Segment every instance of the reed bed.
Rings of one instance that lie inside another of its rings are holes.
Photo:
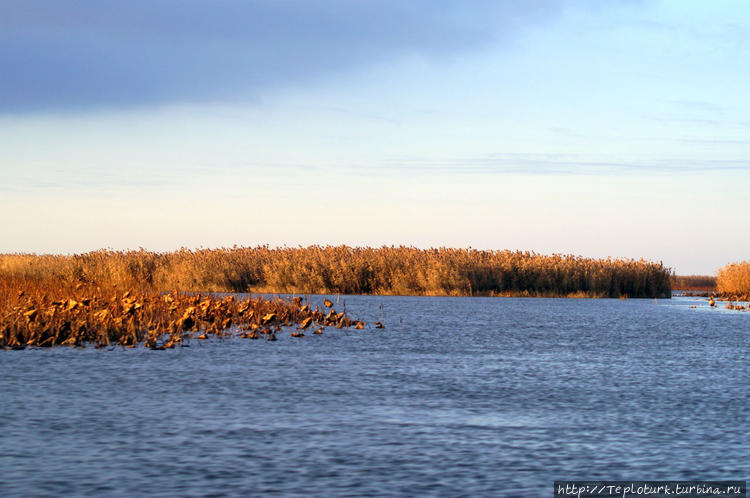
[[[50,278],[71,284],[86,283],[141,291],[175,289],[185,292],[262,292],[318,294],[436,295],[468,296],[473,295],[579,297],[671,297],[670,271],[661,264],[642,260],[585,258],[571,255],[541,255],[531,252],[440,248],[423,250],[412,247],[380,247],[316,246],[293,248],[274,248],[260,246],[194,250],[182,249],[174,252],[124,251],[101,250],[77,255],[50,255],[12,254],[0,255],[0,279],[11,278],[42,281]]]
[[[696,291],[709,292],[716,291],[717,287],[716,277],[708,275],[673,275],[671,278],[671,288],[686,291]]]
[[[140,344],[151,349],[162,350],[184,345],[192,339],[199,340],[214,337],[236,336],[242,338],[276,340],[276,334],[288,329],[293,337],[304,337],[303,330],[314,329],[318,335],[327,327],[363,329],[366,323],[350,319],[345,312],[336,313],[330,301],[325,300],[326,313],[317,307],[313,309],[300,298],[287,299],[237,298],[233,295],[163,293],[152,290],[125,290],[80,282],[75,285],[58,280],[6,278],[0,279],[0,347],[7,349],[23,349],[27,347],[79,346],[90,344],[100,347],[135,347]],[[376,328],[384,327],[377,321]]]
[[[750,301],[750,261],[731,263],[719,269],[717,279],[717,291],[724,299],[732,299],[738,301]]]

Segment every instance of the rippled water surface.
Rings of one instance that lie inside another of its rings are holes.
[[[593,300],[350,296],[342,298],[350,315],[370,322],[385,317],[387,330],[326,330],[323,335],[294,339],[284,335],[275,343],[238,339],[212,340],[169,351],[71,349],[0,351],[0,496],[81,495],[339,495],[550,496],[554,479],[750,479],[750,313],[709,309],[704,300]]]

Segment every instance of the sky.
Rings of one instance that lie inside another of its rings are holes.
[[[739,1],[661,1],[531,0],[522,2],[417,0],[240,1],[236,0],[3,0],[0,13],[0,252],[77,253],[103,248],[169,250],[181,247],[290,246],[317,244],[445,246],[659,260],[679,274],[711,274],[726,263],[750,259],[750,63],[750,3]]]

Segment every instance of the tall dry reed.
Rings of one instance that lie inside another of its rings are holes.
[[[216,291],[414,295],[463,295],[633,297],[670,297],[670,270],[661,264],[642,260],[585,258],[571,255],[542,255],[531,252],[440,248],[423,250],[412,247],[380,247],[316,246],[292,248],[274,248],[260,246],[194,250],[184,249],[169,253],[103,250],[69,256],[53,255],[12,254],[0,255],[0,277],[42,281],[52,278],[71,283],[82,282],[124,288],[212,292]]]
[[[750,261],[743,261],[745,262],[731,263],[719,269],[717,279],[717,290],[722,296],[739,300],[750,300]]]

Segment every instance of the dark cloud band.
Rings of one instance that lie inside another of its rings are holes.
[[[492,41],[511,36],[520,26],[546,18],[559,8],[559,2],[544,0],[524,2],[453,2],[428,0],[396,1],[378,0],[313,2],[274,0],[249,2],[225,0],[202,1],[188,0],[108,1],[8,0],[0,8],[0,64],[4,74],[0,81],[0,113],[54,110],[78,110],[101,106],[138,106],[174,102],[199,102],[248,98],[266,89],[306,83],[312,78],[407,54],[444,55],[472,49]]]

